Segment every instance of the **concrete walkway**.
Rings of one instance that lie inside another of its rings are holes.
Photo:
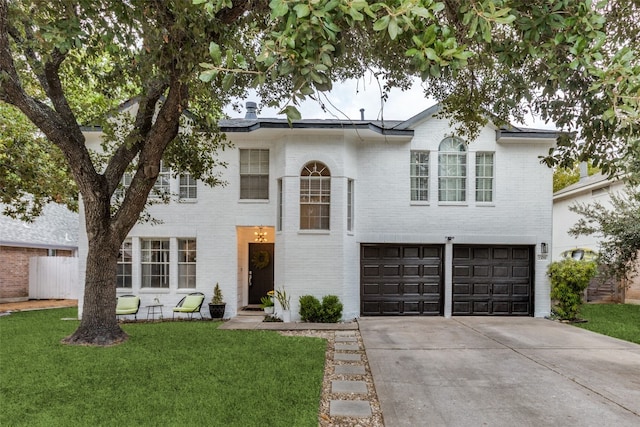
[[[550,425],[583,426],[640,426],[640,345],[596,334],[573,326],[542,319],[505,317],[458,317],[454,318],[430,317],[392,318],[360,318],[360,329],[386,425],[390,427],[411,426],[542,426]]]

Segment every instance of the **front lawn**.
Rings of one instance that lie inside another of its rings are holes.
[[[104,348],[60,345],[60,340],[74,331],[79,321],[64,321],[60,318],[76,317],[76,308],[15,313],[0,319],[0,425],[57,426],[126,426],[135,425],[178,426],[197,425],[222,426],[317,426],[320,395],[323,381],[326,341],[318,338],[286,337],[270,331],[218,331],[216,322],[196,321],[131,324],[123,324],[123,329],[131,336],[125,344]]]
[[[585,304],[581,307],[579,317],[589,321],[586,323],[575,323],[576,326],[613,337],[640,344],[640,305],[622,304]]]

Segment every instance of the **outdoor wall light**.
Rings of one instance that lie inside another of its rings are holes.
[[[454,240],[455,237],[453,236],[446,236],[446,240],[449,242],[452,242],[450,241]]]
[[[544,242],[541,242],[540,245],[540,253],[543,254],[548,254],[548,244]]]

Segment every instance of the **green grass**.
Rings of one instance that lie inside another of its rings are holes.
[[[60,319],[76,316],[76,308],[15,313],[0,319],[0,426],[119,426],[140,425],[175,426],[198,425],[221,426],[317,426],[319,403],[323,377],[326,343],[322,338],[284,337],[272,331],[222,331],[217,329],[218,323],[201,321],[128,324],[121,326],[131,336],[127,342],[116,346],[103,348],[61,345],[60,340],[74,331],[79,322]]]
[[[622,304],[585,304],[581,307],[579,317],[589,321],[586,323],[575,323],[576,326],[606,335],[628,341],[640,344],[640,305]]]

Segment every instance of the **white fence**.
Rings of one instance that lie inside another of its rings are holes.
[[[79,295],[78,264],[78,257],[31,257],[29,264],[29,299],[78,299]]]

